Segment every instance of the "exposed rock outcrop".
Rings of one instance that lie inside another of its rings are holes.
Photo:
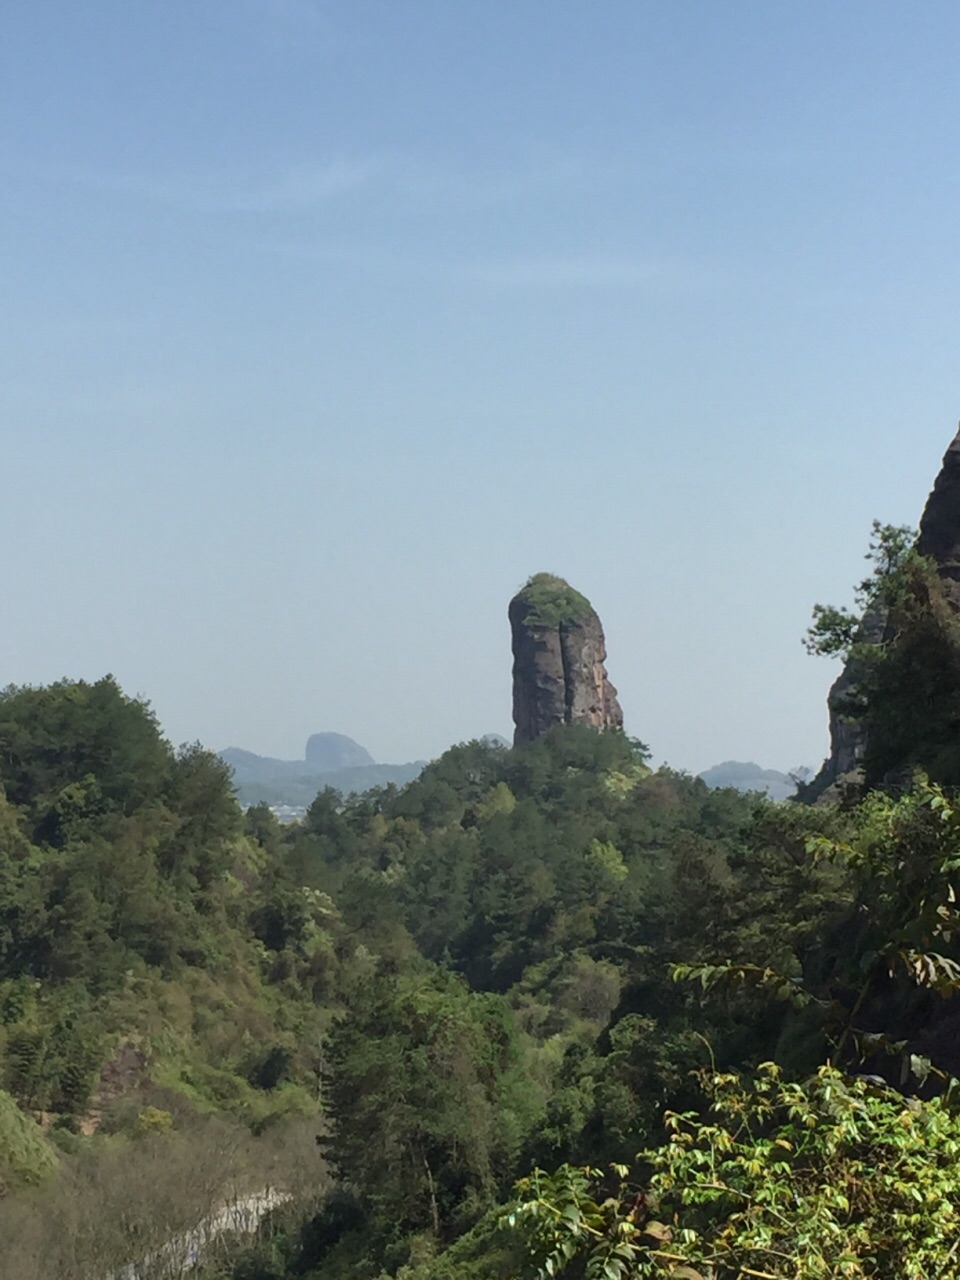
[[[553,726],[564,723],[583,723],[598,729],[622,728],[623,718],[614,688],[607,678],[605,639],[600,620],[587,599],[559,577],[543,573],[534,575],[511,601],[508,612],[512,632],[513,664],[513,715],[515,726],[514,745],[531,742]]]
[[[941,468],[927,501],[920,523],[917,550],[935,563],[947,601],[955,612],[960,613],[960,429],[944,455]],[[860,677],[856,658],[851,658],[847,663],[828,693],[828,702],[831,746],[830,754],[810,788],[809,795],[834,799],[837,784],[857,783],[861,776],[859,770],[867,748],[867,732],[865,722],[850,711]],[[874,644],[883,641],[888,622],[886,613],[878,610],[865,615],[861,633],[863,641]]]
[[[812,797],[837,798],[836,785],[857,786],[861,780],[860,770],[867,746],[866,724],[856,713],[857,688],[862,676],[862,669],[856,659],[850,658],[829,690],[827,701],[829,719],[830,753],[816,777],[810,785],[808,794]],[[882,641],[887,622],[886,611],[872,610],[864,618],[861,629],[861,637],[867,644],[876,644]]]
[[[919,552],[933,559],[944,586],[944,593],[955,611],[960,612],[960,429],[944,455],[942,466],[926,505],[920,524],[918,547]]]

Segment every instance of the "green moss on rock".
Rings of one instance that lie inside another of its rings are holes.
[[[527,605],[527,623],[553,628],[581,621],[593,612],[590,601],[559,576],[543,572],[532,576],[518,594],[518,598]]]

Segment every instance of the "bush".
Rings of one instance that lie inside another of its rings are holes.
[[[58,1161],[56,1150],[46,1139],[38,1124],[21,1110],[9,1094],[0,1090],[0,1189],[5,1190],[39,1183],[56,1169]]]

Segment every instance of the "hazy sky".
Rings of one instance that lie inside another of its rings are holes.
[[[960,412],[960,7],[951,2],[628,0],[0,0],[0,510],[3,516],[0,684],[115,674],[126,690],[150,698],[169,737],[295,758],[313,730],[346,732],[387,762],[434,755],[456,740],[511,728],[508,599],[532,571],[558,572],[591,598],[602,618],[628,729],[674,766],[697,770],[730,757],[781,767],[818,763],[828,748],[824,699],[836,667],[802,652],[812,603],[848,601],[874,518],[915,524]]]

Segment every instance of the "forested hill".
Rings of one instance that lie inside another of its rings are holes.
[[[292,1198],[269,1217],[256,1243],[222,1244],[204,1262],[205,1279],[493,1280],[592,1271],[604,1277],[737,1275],[733,1262],[776,1277],[830,1275],[838,1239],[851,1258],[880,1257],[863,1275],[898,1279],[949,1234],[960,1196],[951,1176],[960,1137],[951,1112],[930,1098],[959,1066],[951,1007],[938,999],[960,976],[953,880],[960,855],[960,820],[948,796],[927,784],[849,808],[778,805],[648,765],[646,749],[620,732],[564,724],[517,750],[479,741],[453,747],[404,788],[387,787],[350,799],[324,789],[301,822],[282,829],[263,805],[241,814],[223,761],[198,747],[170,748],[148,707],[105,679],[0,694],[0,1017],[2,1200],[0,1226],[9,1280],[105,1276],[212,1213],[227,1195],[273,1186]],[[813,1263],[778,1271],[776,1254]],[[906,1106],[884,1081],[918,1095]],[[80,1231],[94,1207],[99,1233]],[[683,1141],[669,1141],[683,1113]]]

